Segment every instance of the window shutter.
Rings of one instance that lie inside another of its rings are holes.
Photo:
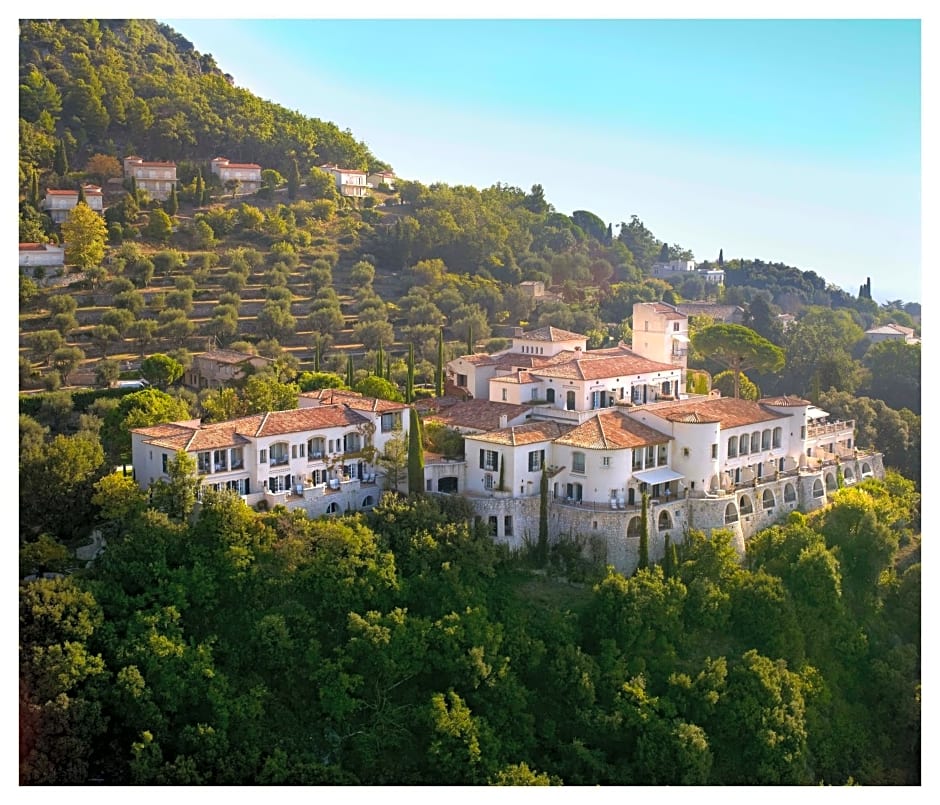
[[[485,466],[485,451],[484,449],[480,449],[479,453],[480,453],[480,467],[482,470]]]

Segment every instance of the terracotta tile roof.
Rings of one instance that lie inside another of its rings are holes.
[[[476,353],[474,354],[459,356],[459,359],[476,366],[491,365],[497,362],[495,356],[484,353]]]
[[[596,358],[582,357],[548,367],[532,369],[532,373],[538,376],[579,380],[593,380],[667,371],[672,371],[678,367],[667,364],[656,362],[640,356],[635,353],[628,355],[613,355]]]
[[[319,400],[321,405],[344,404],[355,410],[368,411],[375,413],[382,413],[407,410],[408,404],[371,397],[367,397],[353,391],[337,389],[321,389],[315,391],[305,392],[300,395],[302,397]]]
[[[570,426],[560,424],[553,421],[539,421],[474,435],[468,438],[487,443],[519,446],[548,441],[556,440],[570,430]]]
[[[478,399],[474,399],[464,402],[460,402],[446,408],[437,413],[427,415],[429,419],[452,427],[465,428],[482,431],[491,431],[500,428],[500,416],[505,415],[510,421],[531,411],[531,406],[521,405]]]
[[[590,449],[619,449],[640,447],[667,443],[671,440],[670,436],[636,421],[617,411],[601,413],[578,426],[565,435],[555,441],[559,444]]]
[[[784,418],[788,415],[773,411],[753,401],[731,398],[714,398],[714,399],[693,401],[652,411],[655,415],[670,421],[679,422],[719,422],[722,428],[731,428]]]
[[[518,373],[506,375],[498,375],[491,379],[491,382],[499,382],[511,384],[524,384],[528,383],[541,382],[538,378],[533,377],[528,371],[518,371]]]
[[[136,161],[140,158],[129,158],[126,159],[135,159],[134,166],[147,167],[176,167],[176,162],[158,161],[144,161],[142,160]]]
[[[445,396],[443,397],[417,398],[414,404],[416,409],[422,414],[437,412],[447,409],[464,401],[463,398],[459,398],[454,396]]]
[[[253,359],[258,359],[270,363],[272,360],[263,356],[226,349],[220,349],[204,352],[194,357],[215,363],[234,364],[238,364]]]
[[[550,326],[546,326],[522,333],[519,337],[526,340],[534,340],[552,342],[572,340],[585,340],[587,336],[577,333]]]
[[[264,417],[254,436],[263,437],[336,427],[356,426],[368,422],[366,418],[344,405],[332,405],[319,407],[267,412]]]
[[[19,251],[45,251],[50,248],[59,248],[49,245],[51,244],[31,243],[19,243]]]
[[[237,163],[229,161],[227,158],[221,157],[217,157],[211,161],[221,163],[221,166],[233,168],[243,168],[260,169],[260,165],[253,163]]]
[[[660,302],[656,302],[654,303],[645,303],[645,305],[651,308],[653,312],[671,319],[682,319],[687,317],[682,314],[674,307],[666,303]]]
[[[759,401],[760,403],[779,407],[798,407],[811,406],[811,402],[798,397],[784,395],[784,396],[761,398]]]
[[[336,172],[346,174],[367,175],[366,171],[354,169],[343,169],[333,164],[328,163],[319,167],[323,170]]]
[[[78,197],[78,190],[62,189],[46,189],[46,195],[61,196],[71,196]],[[94,186],[85,186],[84,191],[86,196],[93,196],[102,195],[102,191],[100,187]]]
[[[896,335],[898,334],[913,335],[915,331],[911,328],[891,323],[890,323],[885,325],[869,329],[864,332],[867,334],[875,334]]]

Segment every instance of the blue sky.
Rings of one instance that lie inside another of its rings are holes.
[[[540,182],[549,201],[562,213],[587,208],[614,225],[636,213],[657,237],[692,249],[697,259],[757,257],[810,269],[853,294],[869,275],[876,299],[920,300],[921,88],[920,22],[909,20],[230,20],[164,20],[235,77],[235,83],[282,105],[347,127],[404,178],[486,187],[498,181],[526,188]]]

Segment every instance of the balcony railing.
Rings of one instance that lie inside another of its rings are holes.
[[[279,466],[286,465],[289,460],[287,454],[275,456],[273,454],[270,458],[270,466]]]
[[[855,420],[849,420],[847,421],[841,421],[808,427],[807,432],[809,438],[812,438],[824,435],[840,433],[853,433],[855,428]]]

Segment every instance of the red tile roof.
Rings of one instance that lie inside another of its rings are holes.
[[[811,402],[798,397],[784,396],[762,398],[758,401],[763,404],[781,407],[800,407],[811,406]]]
[[[649,410],[655,415],[670,421],[679,422],[719,422],[722,428],[730,428],[786,418],[787,415],[773,411],[756,402],[732,398],[714,398],[714,399],[690,401],[666,408]]]
[[[551,326],[546,326],[522,333],[518,338],[530,340],[553,342],[572,340],[586,340],[587,336],[583,334],[576,333]]]
[[[428,421],[435,421],[452,427],[465,428],[482,431],[490,431],[500,428],[500,415],[506,415],[508,420],[512,420],[524,415],[532,410],[531,406],[507,403],[478,399],[473,399],[465,402],[459,402],[427,417]]]
[[[371,397],[368,397],[354,391],[338,389],[321,389],[302,393],[301,397],[318,400],[323,405],[344,404],[356,410],[369,411],[375,413],[383,413],[407,410],[408,404]]]
[[[218,349],[201,353],[195,357],[211,362],[227,364],[237,364],[254,359],[259,359],[269,363],[273,360],[263,356],[226,349]]]
[[[596,358],[582,356],[556,365],[531,370],[532,374],[542,377],[581,380],[593,380],[622,377],[674,370],[678,368],[669,364],[656,362],[633,353],[629,355],[613,355]]]
[[[627,416],[617,411],[601,413],[578,426],[565,435],[556,440],[558,444],[590,449],[618,449],[640,447],[667,443],[671,437],[655,429],[631,419]]]
[[[572,427],[568,425],[563,425],[553,421],[539,421],[474,435],[469,437],[475,441],[513,446],[519,446],[548,441],[553,441],[564,435]]]

